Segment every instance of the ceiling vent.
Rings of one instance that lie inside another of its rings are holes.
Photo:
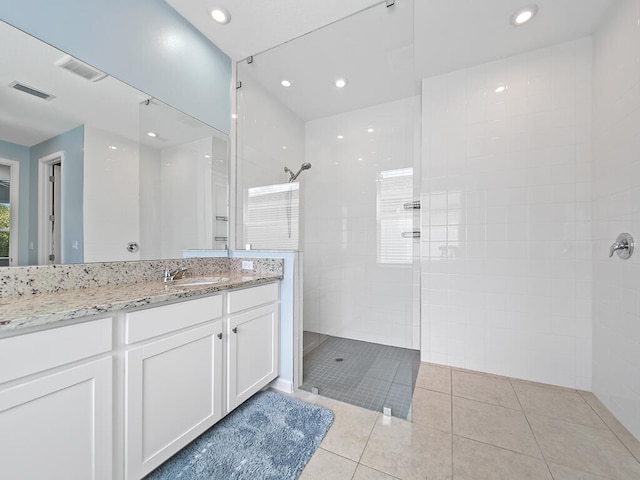
[[[69,55],[66,55],[54,63],[56,65],[77,75],[87,80],[94,82],[98,81],[106,77],[107,74],[88,65],[80,61]]]
[[[52,100],[55,96],[28,86],[24,84],[17,81],[13,81],[9,86],[12,88],[34,96],[48,101]]]

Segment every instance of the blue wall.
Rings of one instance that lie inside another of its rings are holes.
[[[30,151],[29,147],[15,144],[0,140],[0,158],[17,161],[19,162],[19,190],[18,237],[19,241],[17,257],[17,265],[27,265],[29,257],[28,244],[30,205],[29,189],[30,175]]]
[[[62,152],[64,159],[62,165],[62,182],[63,186],[62,195],[62,223],[61,227],[62,243],[61,247],[62,263],[83,263],[83,218],[84,126],[80,126],[71,130],[31,147],[31,180],[29,188],[31,210],[29,232],[29,241],[37,247],[29,252],[29,264],[35,265],[39,262],[37,256],[38,234],[38,219],[37,208],[39,159],[53,153]],[[72,248],[73,242],[77,242],[77,249]]]
[[[230,130],[230,104],[231,60],[163,0],[111,0],[107,2],[92,0],[0,0],[0,19],[92,65],[150,95],[228,134]]]

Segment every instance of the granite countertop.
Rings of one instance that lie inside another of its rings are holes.
[[[0,335],[9,334],[21,329],[49,325],[57,322],[94,315],[118,311],[210,294],[220,291],[268,283],[283,278],[277,274],[263,274],[245,275],[234,273],[215,274],[230,280],[212,284],[184,287],[176,286],[157,281],[118,285],[108,285],[50,293],[37,293],[28,295],[0,296]]]

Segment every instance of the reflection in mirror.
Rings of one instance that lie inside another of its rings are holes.
[[[8,165],[9,171],[3,171],[0,184],[10,183],[10,198],[0,197],[0,265],[19,265],[149,259],[182,257],[182,249],[226,248],[228,217],[228,137],[214,129],[85,64],[0,21],[0,43],[13,46],[0,52],[0,165]],[[152,141],[145,133],[152,128],[162,133]]]

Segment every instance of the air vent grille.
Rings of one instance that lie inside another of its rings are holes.
[[[26,85],[17,81],[13,81],[9,86],[12,88],[23,92],[37,97],[49,101],[56,97],[55,96]]]
[[[94,82],[98,81],[106,77],[107,74],[88,65],[78,60],[71,56],[67,55],[55,62],[56,65],[77,75],[87,80]]]

